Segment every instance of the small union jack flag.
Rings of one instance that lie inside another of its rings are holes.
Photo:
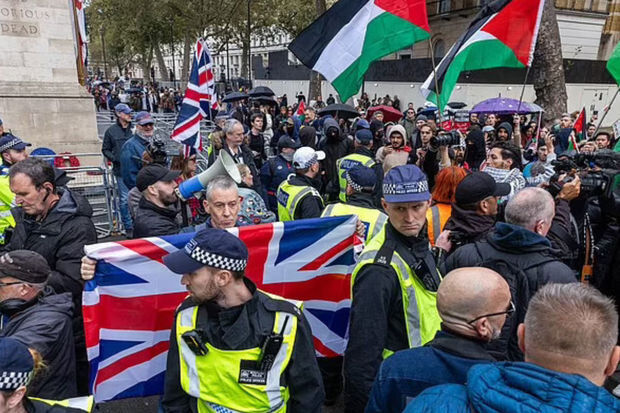
[[[87,283],[83,297],[83,310],[87,349],[91,368],[91,389],[97,402],[134,397],[162,394],[170,332],[176,307],[187,297],[187,292],[180,282],[181,277],[169,271],[162,261],[164,256],[183,247],[195,234],[176,235],[105,243],[86,246],[86,255],[98,260],[95,278]],[[250,251],[246,274],[261,290],[287,298],[304,301],[304,314],[311,327],[317,357],[331,357],[342,355],[346,347],[350,306],[350,278],[355,265],[354,253],[356,218],[349,216],[301,220],[235,228],[228,230],[242,239]]]
[[[215,91],[215,86],[212,61],[206,42],[200,37],[196,44],[196,48],[192,68],[182,104],[171,137],[174,140],[185,145],[185,157],[189,156],[192,148],[196,150],[202,150],[202,140],[200,134],[200,123],[202,119],[208,116]]]

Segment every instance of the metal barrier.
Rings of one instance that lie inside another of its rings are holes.
[[[49,156],[33,156],[53,163],[57,158],[64,159],[75,156],[82,164],[85,158],[91,158],[92,161],[87,163],[95,164],[99,163],[99,166],[87,166],[69,167],[61,166],[56,168],[66,171],[67,176],[71,179],[66,186],[73,192],[82,196],[87,199],[93,211],[92,220],[99,238],[103,238],[120,233],[122,225],[119,206],[116,180],[111,170],[104,161],[102,154],[92,153],[80,153]],[[93,158],[99,158],[100,162],[96,162]]]

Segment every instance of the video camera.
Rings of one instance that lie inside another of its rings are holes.
[[[167,154],[164,141],[156,138],[153,138],[149,144],[147,145],[146,150],[150,156],[154,164],[158,164],[162,165],[167,166]]]
[[[551,162],[556,173],[552,178],[550,182],[557,185],[559,175],[567,173],[573,175],[576,173],[581,177],[581,194],[585,196],[599,196],[609,199],[613,198],[614,181],[616,176],[620,174],[620,153],[609,150],[600,150],[593,153],[579,153],[572,156],[564,155],[559,159]],[[569,177],[566,183],[573,178]]]
[[[443,146],[447,146],[460,145],[461,143],[461,135],[456,131],[440,131],[438,135],[431,138],[430,142],[430,146],[431,150],[435,151],[439,149],[439,147]]]

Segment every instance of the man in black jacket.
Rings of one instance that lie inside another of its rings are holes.
[[[121,176],[120,157],[121,159],[121,149],[125,142],[132,137],[131,110],[128,105],[121,103],[114,107],[114,112],[118,121],[105,131],[102,146],[102,152],[106,159],[112,162],[113,169],[113,173],[116,177],[119,195],[119,202],[121,217],[126,231],[131,231],[133,226],[128,207],[128,194],[129,190],[125,184]]]
[[[63,399],[77,396],[76,369],[72,323],[73,305],[70,293],[55,294],[51,288],[46,286],[51,271],[45,259],[38,253],[25,250],[17,250],[0,255],[0,316],[3,321],[0,325],[0,337],[11,337],[40,353],[47,367],[28,387],[31,396],[49,399]]]
[[[79,395],[88,392],[88,363],[86,357],[81,306],[83,282],[80,276],[80,268],[84,245],[97,243],[97,234],[91,219],[92,209],[87,200],[68,189],[58,187],[55,182],[56,176],[53,167],[41,159],[29,158],[12,166],[9,172],[10,188],[16,196],[15,202],[18,206],[11,209],[17,225],[9,243],[0,249],[0,253],[22,249],[34,251],[43,256],[52,270],[47,283],[58,293],[71,292],[74,305],[74,325]]]
[[[496,357],[504,359],[521,360],[523,356],[517,345],[516,331],[518,324],[522,321],[530,299],[539,288],[548,283],[568,283],[577,281],[572,270],[559,260],[552,249],[550,241],[546,238],[555,213],[555,204],[551,195],[545,190],[538,188],[526,188],[516,194],[507,204],[505,213],[506,223],[497,223],[494,232],[490,233],[484,240],[458,248],[453,254],[448,257],[442,266],[442,274],[463,267],[481,266],[493,269],[505,277],[510,287],[516,309],[515,317],[505,324],[501,338],[494,343],[493,350]]]
[[[137,188],[142,194],[136,214],[133,237],[138,238],[167,235],[175,234],[179,232],[180,227],[176,220],[178,212],[175,206],[178,200],[175,190],[178,186],[175,180],[180,175],[180,171],[171,171],[162,165],[152,164],[142,168],[137,176],[136,183]]]
[[[323,127],[325,136],[319,143],[319,149],[324,152],[326,156],[323,164],[324,174],[325,193],[329,200],[336,201],[339,195],[339,180],[337,160],[353,152],[353,141],[343,134],[342,134],[337,121],[333,118],[329,117],[324,120]]]

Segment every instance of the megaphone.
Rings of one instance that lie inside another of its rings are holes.
[[[241,176],[233,159],[226,151],[221,150],[217,159],[213,165],[206,170],[190,179],[182,182],[176,190],[176,194],[181,200],[186,201],[192,197],[197,193],[205,189],[210,181],[217,176],[222,175],[227,175],[238,184],[241,183]]]

